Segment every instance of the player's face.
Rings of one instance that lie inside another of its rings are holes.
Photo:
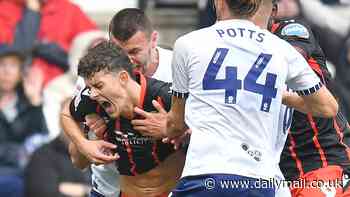
[[[0,93],[2,92],[6,92],[13,91],[16,87],[20,80],[21,76],[21,65],[22,63],[17,56],[6,56],[0,58]]]
[[[271,32],[272,27],[275,22],[276,17],[278,12],[278,8],[277,4],[273,4],[273,6],[270,18],[269,19],[268,26],[268,30],[270,30]]]
[[[100,71],[96,73],[90,78],[85,80],[85,82],[90,89],[90,97],[98,102],[104,109],[108,114],[111,118],[116,118],[121,116],[125,118],[131,118],[133,115],[133,110],[134,106],[129,92],[127,88],[127,83],[130,78],[126,71],[121,71],[116,73],[114,72]]]
[[[296,0],[280,0],[278,3],[278,13],[277,18],[289,18],[294,17],[298,15],[299,15],[300,11],[298,4]]]
[[[147,67],[152,61],[152,52],[157,45],[157,32],[154,32],[149,35],[146,33],[142,31],[138,31],[128,40],[124,42],[118,40],[114,38],[113,41],[121,47],[128,55],[132,62],[133,63],[139,66],[140,66],[141,72],[145,72],[147,68]]]

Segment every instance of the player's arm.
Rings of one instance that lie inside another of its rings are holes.
[[[332,98],[333,97],[328,90],[324,87],[321,88],[321,89],[314,94],[313,94],[309,96],[303,96],[305,97],[300,96],[296,93],[292,92],[287,92],[283,93],[282,102],[286,105],[295,109],[300,112],[305,113],[305,114],[311,112],[313,116],[322,117],[333,117],[337,110],[338,106],[337,102],[330,105],[326,104],[328,98],[323,98],[319,99],[316,97],[322,97],[326,96]],[[325,101],[326,101],[325,103],[316,103],[320,101],[318,100]],[[330,102],[334,102],[335,100],[330,98]],[[322,106],[322,105],[326,105],[326,106]],[[312,98],[315,97],[317,98]]]
[[[189,83],[188,60],[190,56],[190,51],[187,47],[187,41],[182,39],[182,36],[175,42],[172,63],[172,72],[173,76],[172,93],[172,97],[171,108],[167,118],[167,128],[166,133],[169,138],[177,137],[182,135],[187,129],[184,118],[185,114],[185,106],[186,100],[189,94]]]
[[[71,104],[72,100],[66,100],[68,101],[64,102],[63,107],[60,114],[60,119],[63,130],[68,137],[74,144],[79,145],[83,144],[86,139],[84,134],[83,132],[77,123],[72,116],[70,112],[70,102]]]
[[[91,163],[84,155],[79,152],[77,148],[74,144],[75,143],[70,142],[69,145],[69,152],[71,160],[74,166],[82,170],[87,168]]]
[[[172,98],[172,103],[170,112],[168,113],[167,120],[167,125],[166,136],[170,138],[172,138],[180,136],[188,129],[186,125],[184,120],[185,108],[185,102],[186,102],[185,98],[182,98],[174,96]]]
[[[333,117],[337,114],[338,110],[338,105],[336,100],[326,87],[320,81],[318,77],[310,67],[303,57],[291,46],[290,47],[288,59],[288,65],[287,86],[296,91],[302,100],[300,100],[297,98],[290,99],[288,102],[284,101],[284,103],[291,107],[297,105],[302,107],[302,109],[307,109],[307,111],[315,116],[324,117]]]
[[[105,141],[101,140],[88,140],[85,136],[78,123],[83,121],[86,114],[82,113],[79,109],[81,107],[85,110],[89,108],[89,107],[79,106],[78,104],[77,111],[74,112],[74,99],[70,102],[66,102],[63,107],[60,116],[62,127],[68,138],[72,141],[79,151],[81,153],[92,163],[98,164],[102,164],[109,163],[118,159],[118,154],[112,155],[108,155],[104,153],[104,150],[109,150],[117,148],[115,145]]]
[[[327,117],[332,115],[334,110],[336,109],[337,103],[334,103],[335,99],[331,99],[333,97],[327,89],[322,87],[321,89],[314,94],[309,94],[306,90],[306,94],[299,95],[295,93],[289,92],[285,92],[283,96],[283,103],[301,112],[306,113],[311,111],[313,116],[325,116]],[[294,22],[283,27],[279,36],[285,40],[289,43],[304,57],[307,62],[310,57],[314,51],[321,50],[311,30],[307,25],[300,23]],[[327,70],[322,70],[322,66],[316,66],[309,64],[310,68],[315,72],[322,82],[323,84],[326,83],[324,74],[329,74]],[[321,97],[321,99],[326,103],[317,102],[317,97]],[[298,31],[290,31],[290,29],[296,28],[294,27],[298,27]],[[322,58],[325,58],[320,60],[326,62],[325,57]],[[331,103],[330,105],[327,105],[327,101]],[[319,107],[321,105],[325,105],[327,106]],[[329,97],[329,100],[325,99]],[[322,51],[319,52],[322,53]]]

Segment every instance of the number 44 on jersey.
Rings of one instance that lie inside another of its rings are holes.
[[[225,79],[216,79],[218,73],[228,53],[229,49],[225,48],[217,48],[209,64],[204,76],[203,81],[203,90],[212,90],[225,89],[225,104],[236,104],[237,92],[242,89],[242,80],[237,79],[237,67],[226,67],[225,74]],[[252,92],[257,94],[262,95],[262,102],[260,110],[265,112],[269,112],[272,99],[276,97],[277,91],[275,86],[277,75],[271,73],[267,73],[265,81],[265,84],[260,84],[256,82],[271,59],[272,55],[268,54],[261,53],[251,68],[246,76],[243,81],[243,86],[244,90]]]

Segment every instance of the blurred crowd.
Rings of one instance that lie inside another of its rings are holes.
[[[30,197],[51,196],[84,196],[89,190],[89,172],[81,172],[73,167],[68,155],[67,141],[61,130],[59,119],[59,113],[62,102],[73,95],[78,61],[90,47],[102,40],[108,39],[107,34],[98,27],[79,7],[68,0],[0,0],[0,150],[0,196],[17,197],[26,196]],[[279,18],[297,19],[305,20],[312,28],[328,60],[334,79],[334,90],[344,108],[348,121],[350,121],[350,0],[279,0]],[[189,4],[184,1],[156,0],[155,5],[160,9],[165,6],[195,6],[198,10],[198,28],[205,27],[215,22],[210,5],[207,0],[198,0],[195,5]],[[147,9],[149,1],[140,1],[140,7]]]

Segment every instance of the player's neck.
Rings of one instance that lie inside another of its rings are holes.
[[[134,107],[139,106],[140,102],[141,104],[141,98],[142,100],[141,95],[142,97],[141,92],[141,85],[135,81],[133,80],[131,80],[129,86],[128,90],[130,91],[128,92],[130,96],[130,98]]]
[[[154,49],[151,54],[151,62],[147,65],[144,75],[150,77],[152,77],[156,71],[158,67],[159,63],[159,52],[157,48],[154,48]]]

